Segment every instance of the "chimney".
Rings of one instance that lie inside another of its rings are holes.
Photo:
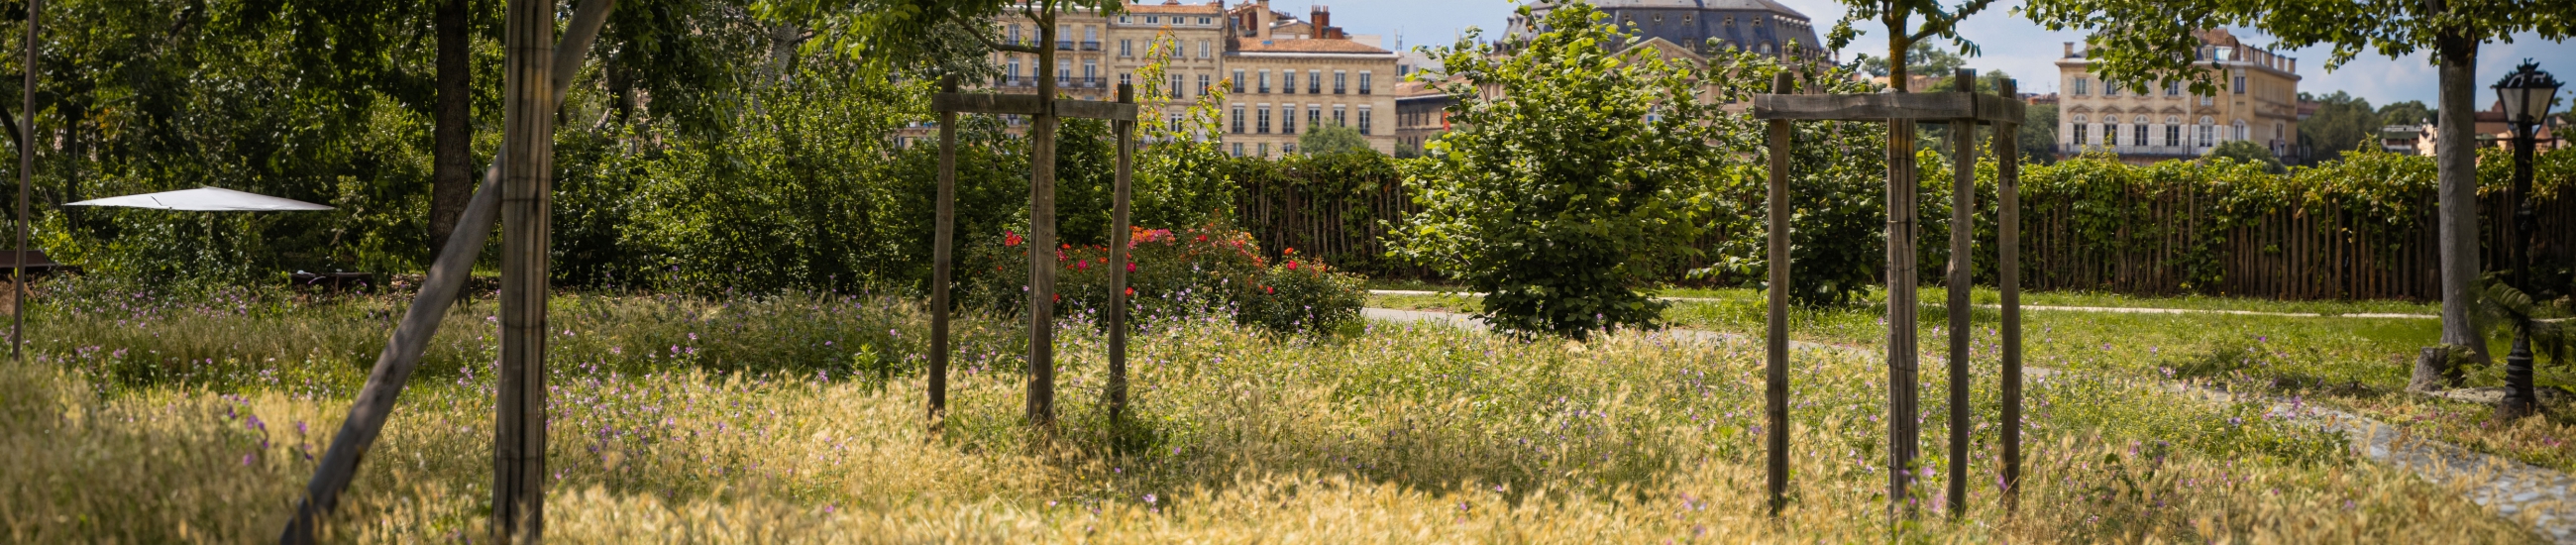
[[[2074,42],[2063,42],[2063,58],[2074,58],[2075,56],[2073,49]]]
[[[1330,27],[1329,10],[1327,6],[1318,4],[1311,7],[1309,24],[1315,29],[1316,37],[1324,37],[1325,29]]]

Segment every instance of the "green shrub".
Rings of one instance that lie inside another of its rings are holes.
[[[1326,331],[1356,317],[1364,301],[1360,279],[1289,250],[1276,262],[1265,257],[1249,233],[1208,224],[1180,232],[1163,229],[1133,228],[1128,280],[1138,321],[1186,317],[1210,312],[1231,313],[1238,322],[1285,333]],[[1005,232],[999,244],[974,245],[975,253],[968,261],[984,268],[981,281],[970,283],[964,298],[968,303],[1003,312],[1017,312],[1025,303],[1028,246],[1017,233]],[[1052,251],[1057,262],[1057,316],[1085,314],[1094,317],[1108,305],[1110,261],[1107,246],[1064,244]]]

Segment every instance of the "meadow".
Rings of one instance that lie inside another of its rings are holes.
[[[1060,357],[1060,423],[1044,432],[1023,424],[1016,321],[987,315],[964,318],[949,419],[940,433],[927,432],[918,371],[926,319],[914,298],[870,293],[724,297],[594,293],[559,296],[554,311],[549,538],[569,542],[1130,542],[1237,539],[1290,542],[1847,542],[1899,540],[1910,542],[2529,542],[2536,536],[2447,489],[2356,459],[2340,437],[2265,418],[2259,404],[2207,402],[2098,365],[2030,385],[2026,475],[2017,512],[2004,511],[1996,491],[1993,384],[1976,385],[1975,482],[1965,503],[1941,496],[1941,473],[1926,466],[1912,517],[1892,523],[1884,500],[1882,371],[1873,360],[1833,351],[1800,351],[1794,363],[1794,498],[1779,516],[1767,516],[1761,489],[1759,345],[1629,331],[1585,341],[1524,341],[1439,327],[1363,322],[1318,335],[1284,335],[1209,313],[1146,322],[1134,338],[1134,419],[1112,424],[1099,409],[1104,340],[1085,314],[1068,317]],[[30,308],[28,358],[0,369],[0,483],[0,534],[18,542],[238,542],[272,540],[400,305],[390,296],[307,297],[245,290],[157,293],[62,289]],[[492,303],[486,298],[457,308],[326,533],[335,542],[416,542],[479,538],[490,495]],[[1930,394],[1922,402],[1926,464],[1943,464],[1944,399]],[[1945,391],[1938,373],[1925,373],[1924,392]]]

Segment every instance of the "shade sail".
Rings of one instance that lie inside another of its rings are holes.
[[[194,189],[112,197],[68,203],[73,206],[108,206],[191,211],[317,211],[335,209],[330,206],[212,187]]]

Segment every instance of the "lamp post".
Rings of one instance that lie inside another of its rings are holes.
[[[2536,63],[2527,60],[2494,86],[2513,134],[2515,164],[2510,198],[2514,204],[2514,220],[2511,224],[2509,254],[2514,268],[2510,278],[2513,286],[2528,293],[2534,287],[2530,277],[2530,237],[2537,228],[2536,216],[2529,198],[2532,182],[2536,130],[2548,112],[2561,83],[2550,74],[2538,70]],[[2530,346],[2531,317],[2524,315],[2513,316],[2516,331],[2510,352],[2506,359],[2507,393],[2497,410],[2500,417],[2514,419],[2537,413],[2537,397],[2532,384],[2533,356]]]

